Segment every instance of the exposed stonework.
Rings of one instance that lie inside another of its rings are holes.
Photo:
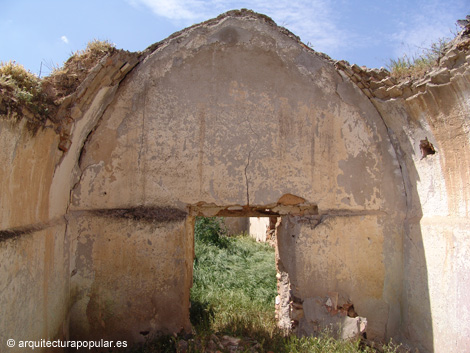
[[[299,39],[264,16],[247,11],[233,11],[178,33],[140,53],[115,52],[98,63],[75,93],[65,99],[58,112],[61,128],[47,124],[32,135],[23,121],[0,120],[0,194],[1,307],[4,319],[0,325],[0,339],[93,338],[145,341],[144,333],[189,331],[189,291],[192,279],[194,216],[279,217],[276,231],[280,294],[278,308],[284,327],[295,327],[299,333],[314,333],[320,321],[343,313],[353,305],[355,313],[366,320],[353,320],[359,335],[366,321],[368,338],[403,340],[425,352],[460,352],[468,348],[470,312],[466,296],[470,289],[469,234],[470,79],[467,37],[461,37],[441,61],[440,67],[421,82],[395,83],[385,71],[365,69],[333,61],[303,45]]]
[[[464,74],[467,69],[470,62],[469,47],[470,49],[470,38],[467,36],[458,36],[450,45],[449,49],[439,61],[439,66],[428,73],[421,79],[417,80],[410,79],[402,80],[398,80],[390,75],[388,71],[384,69],[370,69],[366,67],[360,67],[355,64],[351,65],[345,61],[338,61],[334,64],[338,69],[353,81],[363,92],[369,98],[373,97],[383,100],[398,98],[406,99],[426,91],[428,87],[450,83],[451,78],[459,74]]]

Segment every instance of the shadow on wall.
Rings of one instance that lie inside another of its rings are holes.
[[[402,305],[403,307],[402,330],[405,338],[410,340],[413,344],[417,342],[421,351],[434,352],[433,337],[433,321],[428,279],[428,264],[427,264],[422,231],[420,223],[422,216],[422,212],[416,186],[419,179],[415,169],[409,173],[416,176],[412,179],[414,187],[407,190],[407,196],[412,192],[411,201],[412,206],[408,205],[408,216],[405,223],[405,237],[403,241],[403,261],[404,269]]]
[[[421,158],[434,158],[435,150],[432,146],[432,154],[422,150],[423,141],[409,136],[410,132],[405,132],[404,127],[410,125],[410,119],[403,110],[385,106],[375,98],[372,101],[381,115],[385,123],[401,169],[406,196],[406,216],[404,224],[403,248],[402,252],[403,260],[403,283],[401,299],[401,327],[400,331],[403,336],[398,338],[412,347],[417,346],[422,352],[434,352],[433,314],[431,305],[428,272],[428,265],[425,252],[424,235],[421,226],[423,211],[418,189],[418,185],[421,181],[416,165]],[[411,125],[411,132],[417,136],[421,136],[427,130],[415,121]],[[421,147],[422,156],[417,155]],[[415,147],[412,141],[417,141]]]

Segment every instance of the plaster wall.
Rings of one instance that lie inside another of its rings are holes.
[[[1,229],[12,229],[44,224],[50,221],[48,212],[50,203],[49,198],[55,164],[61,155],[57,151],[58,137],[54,130],[40,128],[34,133],[34,126],[29,125],[26,119],[17,122],[15,116],[0,120],[0,163],[2,167],[0,171],[0,190],[1,194],[0,215]]]
[[[190,331],[189,314],[189,285],[192,280],[192,266],[193,238],[186,233],[192,234],[194,224],[190,219],[186,225],[185,217],[170,222],[157,219],[135,219],[135,215],[123,214],[116,212],[104,212],[96,214],[77,213],[70,217],[70,225],[68,231],[71,235],[80,234],[73,245],[76,274],[71,278],[71,292],[72,302],[70,326],[71,337],[77,339],[87,337],[91,339],[124,340],[131,342],[143,342],[149,333],[168,333]]]
[[[35,129],[24,120],[16,121],[13,116],[0,121],[0,215],[0,305],[2,316],[0,323],[0,339],[2,347],[6,345],[7,339],[22,340],[34,340],[64,338],[68,333],[69,265],[69,244],[64,236],[66,225],[62,218],[50,219],[48,214],[49,206],[49,194],[52,183],[54,168],[59,156],[57,152],[58,137],[53,129]],[[12,352],[24,352],[24,348],[16,347],[7,349]]]
[[[449,81],[442,84],[427,83],[426,90],[405,100],[399,99],[385,101],[377,99],[373,101],[400,147],[407,192],[408,215],[406,224],[408,236],[404,237],[404,291],[403,295],[404,311],[404,332],[413,342],[421,342],[426,350],[440,352],[464,352],[470,343],[469,329],[470,311],[468,306],[459,304],[467,301],[470,288],[468,256],[469,250],[468,245],[470,224],[469,215],[469,193],[470,167],[468,154],[469,144],[470,88],[470,72],[466,62],[457,69],[451,71]],[[418,144],[426,137],[433,145],[437,153],[423,158]],[[422,305],[423,300],[429,302],[429,308]]]
[[[324,317],[315,312],[326,306],[326,298],[333,297],[332,293],[337,293],[331,316],[335,316],[338,308],[346,304],[352,304],[358,316],[367,318],[367,336],[372,339],[397,335],[400,322],[400,304],[402,276],[401,272],[402,230],[385,214],[366,214],[326,215],[320,219],[310,216],[289,216],[283,217],[277,232],[278,238],[278,269],[289,274],[291,309],[294,313],[294,326],[300,334],[313,334],[322,329],[321,324]],[[315,305],[319,309],[312,310]]]
[[[341,263],[333,260],[337,256],[333,251],[323,258],[315,257],[315,240],[306,241],[304,250],[289,248],[287,257],[298,258],[307,268],[296,273],[296,281],[303,284],[311,281],[324,261],[330,261],[333,272],[343,268],[353,271],[356,278],[366,274],[365,268],[373,265],[374,276],[361,287],[344,287],[345,295],[357,296],[360,307],[374,306],[363,311],[371,314],[372,336],[383,338],[397,333],[400,316],[399,298],[396,290],[401,284],[401,253],[395,250],[402,243],[405,195],[399,165],[384,123],[374,107],[356,86],[340,75],[330,61],[312,51],[264,20],[241,19],[228,16],[214,23],[194,27],[157,46],[126,78],[116,91],[115,97],[86,141],[80,159],[80,177],[72,192],[70,213],[160,208],[197,215],[223,216],[224,212],[249,216],[244,210],[255,208],[300,215],[308,210],[320,218],[336,215],[345,217],[334,234],[348,244],[343,248],[348,254]],[[97,250],[82,251],[77,248],[76,266],[84,275],[80,285],[84,293],[94,293],[89,303],[77,303],[71,319],[77,336],[88,335],[87,321],[93,321],[94,310],[89,309],[92,302],[115,301],[109,305],[119,308],[121,302],[144,303],[149,315],[136,317],[132,322],[123,321],[121,313],[103,318],[103,333],[124,332],[130,337],[138,337],[142,326],[154,333],[158,330],[171,331],[187,328],[187,296],[173,302],[177,325],[163,323],[157,314],[169,305],[168,301],[149,301],[147,294],[157,290],[153,278],[131,276],[133,257],[126,255],[123,267],[107,265],[110,253]],[[174,236],[165,228],[151,236],[147,228],[132,232],[113,218],[79,222],[69,236],[85,240],[94,249],[102,248],[104,243],[112,249],[135,248],[146,254],[158,253],[173,254],[177,246],[182,255],[165,257],[151,255],[142,264],[144,274],[152,267],[161,278],[172,278],[176,272],[181,279],[166,287],[168,298],[190,291],[191,279],[186,268],[192,261],[189,234]],[[369,237],[377,238],[367,250],[368,262],[358,271],[351,236],[361,243]],[[304,285],[300,296],[307,298],[337,290],[339,280],[324,281],[318,286]],[[127,229],[131,236],[111,235],[111,241],[99,240],[105,229]],[[113,287],[113,297],[107,295],[109,283],[100,278],[115,278],[126,283],[121,287]],[[306,232],[304,238],[315,238],[317,233]],[[372,313],[379,307],[386,317]],[[362,227],[361,216],[369,222]],[[353,234],[344,230],[358,228]],[[157,243],[147,243],[152,236]],[[99,278],[85,274],[100,274]]]

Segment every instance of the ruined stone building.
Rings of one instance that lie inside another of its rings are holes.
[[[296,36],[272,22],[269,18],[247,11],[233,11],[177,33],[139,53],[116,51],[101,60],[74,93],[65,99],[57,114],[62,126],[49,122],[31,134],[26,119],[15,120],[7,116],[0,119],[0,351],[7,338],[20,339],[68,338],[143,341],[142,331],[171,333],[189,330],[189,292],[192,281],[194,217],[199,216],[277,216],[278,266],[284,285],[285,312],[301,334],[313,333],[326,298],[352,303],[359,316],[367,319],[368,338],[402,340],[425,352],[464,352],[470,345],[470,38],[462,35],[440,61],[440,66],[420,81],[397,83],[383,70],[370,70],[335,61],[303,45]]]

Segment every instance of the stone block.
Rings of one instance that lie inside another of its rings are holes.
[[[454,76],[459,74],[463,74],[467,68],[466,66],[460,66],[460,67],[450,70],[450,77],[454,77]]]
[[[408,98],[413,94],[411,88],[409,86],[405,86],[404,88],[403,86],[403,92],[402,96],[404,99]]]
[[[451,60],[456,60],[459,55],[459,51],[456,49],[454,49],[450,51],[446,54],[446,57],[450,59]]]
[[[401,96],[403,93],[402,89],[397,86],[394,86],[387,89],[387,91],[388,95],[392,98],[395,98]]]
[[[386,88],[384,87],[379,87],[379,88],[373,91],[373,95],[378,98],[380,99],[384,99],[389,97],[389,95]]]
[[[380,82],[382,83],[380,84],[385,85],[390,87],[396,85],[396,80],[391,77],[387,77]]]
[[[368,88],[365,88],[361,90],[365,93],[364,94],[369,98],[372,98],[373,96],[371,92]]]
[[[354,72],[357,73],[361,73],[362,71],[362,70],[357,64],[353,64],[351,67]]]
[[[71,116],[74,121],[82,116],[82,112],[80,108],[78,106],[74,106],[71,110]]]
[[[443,68],[439,70],[431,73],[430,75],[431,81],[431,83],[436,84],[444,84],[449,82],[450,80],[450,73],[448,69],[447,68]]]
[[[379,88],[383,85],[378,81],[374,80],[371,80],[370,83],[370,89],[374,90]]]
[[[346,61],[342,60],[337,61],[335,62],[336,66],[342,69],[343,69],[349,66]]]
[[[440,60],[440,65],[441,67],[445,67],[449,69],[451,69],[453,66],[453,61],[446,57],[444,57],[444,58]]]

